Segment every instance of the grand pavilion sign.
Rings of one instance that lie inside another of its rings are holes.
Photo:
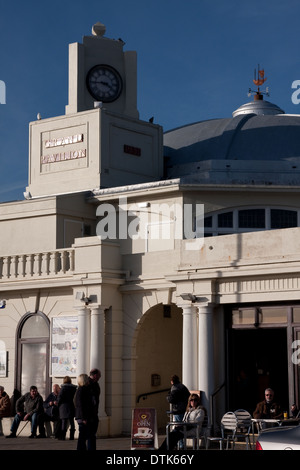
[[[41,156],[41,164],[45,164],[57,162],[82,158],[86,158],[86,149],[75,149],[77,150],[72,150],[53,153]],[[45,148],[48,149],[83,142],[84,138],[84,134],[77,134],[69,136],[51,139],[45,141]]]

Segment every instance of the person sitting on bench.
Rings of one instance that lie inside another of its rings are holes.
[[[13,438],[17,437],[17,430],[21,421],[31,421],[31,433],[30,438],[39,437],[46,437],[44,426],[43,415],[43,400],[41,396],[38,392],[37,387],[33,385],[30,387],[30,391],[24,395],[19,398],[16,403],[16,414],[13,421],[11,428],[11,434],[5,437],[9,438]],[[37,427],[39,427],[39,435],[36,437]]]
[[[4,417],[9,417],[11,414],[11,407],[10,398],[8,394],[4,391],[4,387],[2,386],[0,386],[0,419]]]

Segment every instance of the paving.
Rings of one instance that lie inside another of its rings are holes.
[[[31,451],[35,450],[44,451],[76,451],[77,443],[77,439],[71,440],[67,438],[64,441],[55,439],[51,437],[39,439],[31,439],[27,436],[20,436],[16,438],[7,439],[5,436],[0,436],[0,451]],[[119,436],[121,437],[103,438],[98,438],[96,441],[96,449],[100,451],[131,451],[131,438],[128,436]],[[241,442],[236,444],[236,450],[245,450],[245,444]],[[164,435],[158,435],[158,444],[161,444],[165,437]],[[218,450],[218,446],[211,445],[210,450]],[[198,452],[202,452],[203,448],[201,448]]]

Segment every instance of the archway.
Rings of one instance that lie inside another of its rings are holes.
[[[29,391],[30,385],[36,385],[41,395],[45,398],[49,391],[49,320],[42,312],[36,313],[27,313],[21,320],[17,329],[17,340],[16,383],[16,388],[23,394]]]
[[[158,428],[164,429],[168,420],[167,411],[170,409],[166,398],[170,385],[170,379],[171,375],[176,374],[180,377],[182,376],[182,310],[175,305],[167,305],[159,304],[145,312],[139,324],[136,333],[135,350],[134,354],[136,365],[136,385],[135,389],[136,393],[136,407],[143,407],[156,408],[157,414]]]

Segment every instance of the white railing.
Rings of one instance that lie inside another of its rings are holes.
[[[62,249],[49,252],[4,256],[0,257],[0,281],[48,277],[70,274],[74,271],[74,249]]]

